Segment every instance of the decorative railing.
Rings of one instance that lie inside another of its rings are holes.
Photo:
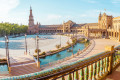
[[[95,55],[88,58],[83,59],[75,62],[54,68],[49,69],[42,71],[34,73],[18,76],[16,76],[8,78],[3,78],[6,79],[26,79],[24,80],[31,79],[48,80],[94,80],[98,79],[96,80],[102,79],[107,75],[113,72],[111,71],[116,68],[115,67],[120,63],[119,61],[120,59],[120,46],[119,46],[114,49],[115,50],[107,51],[103,52]]]

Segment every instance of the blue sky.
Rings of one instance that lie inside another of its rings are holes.
[[[113,15],[114,17],[119,16],[120,16],[120,0],[0,0],[0,22],[6,22],[22,24],[28,24],[29,12],[30,6],[31,4],[33,12],[35,23],[39,22],[43,25],[54,24],[62,24],[64,20],[66,23],[66,21],[71,20],[77,23],[93,23],[98,21],[98,16],[101,11],[101,13],[105,12],[109,15]],[[106,9],[106,11],[103,10]]]

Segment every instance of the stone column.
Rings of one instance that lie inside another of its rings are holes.
[[[113,37],[115,40],[115,31],[113,31]]]
[[[108,71],[110,75],[112,72],[113,66],[112,68],[113,62],[113,56],[114,46],[112,45],[113,46],[108,45],[110,46],[105,46],[105,51],[110,51],[111,53],[109,57],[108,55],[109,61],[108,65],[109,63]]]
[[[90,35],[89,26],[88,27],[88,31],[87,29],[88,35],[87,35],[89,39]]]
[[[108,36],[107,31],[105,31],[105,38],[109,37]]]
[[[8,67],[9,71],[10,74],[11,72],[11,67]]]
[[[118,40],[120,43],[120,28],[119,31],[118,36]]]
[[[40,67],[40,63],[41,62],[37,61],[37,67],[41,68]]]

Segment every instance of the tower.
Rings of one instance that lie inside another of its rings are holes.
[[[98,22],[99,28],[101,28],[101,24],[100,26],[102,16],[101,13],[101,11],[98,18]]]
[[[31,5],[30,7],[30,13],[29,18],[29,22],[28,26],[30,27],[34,27],[34,21],[32,11]]]
[[[65,22],[63,20],[63,33],[65,33]]]
[[[102,16],[100,11],[99,17],[99,21],[100,21]]]

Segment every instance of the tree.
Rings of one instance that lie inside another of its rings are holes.
[[[21,25],[9,23],[0,23],[0,36],[10,35],[23,33],[27,33],[28,26],[26,25]]]

